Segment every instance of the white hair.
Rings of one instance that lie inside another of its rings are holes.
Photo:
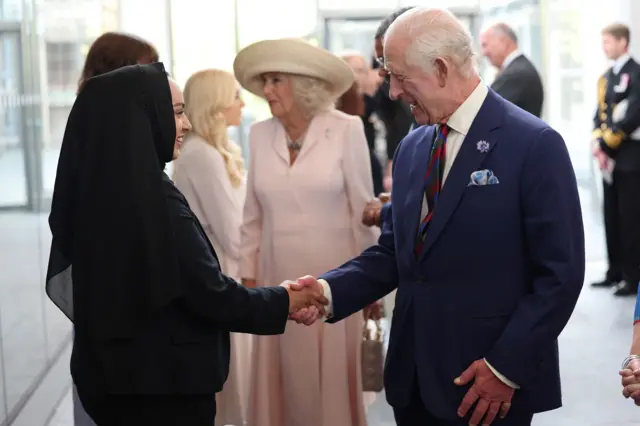
[[[427,72],[431,72],[435,60],[439,57],[448,59],[463,77],[468,78],[477,74],[473,40],[469,32],[455,16],[447,10],[422,7],[417,7],[406,12],[392,23],[385,36],[385,46],[388,38],[397,37],[407,40],[410,44],[405,51],[405,63],[409,66],[417,67]]]
[[[308,76],[289,74],[290,84],[291,84],[294,103],[298,107],[305,117],[310,118],[321,112],[333,109],[335,100],[332,96],[327,83],[322,80]]]

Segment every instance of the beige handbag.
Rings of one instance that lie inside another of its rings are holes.
[[[384,350],[383,331],[379,321],[375,321],[376,328],[374,337],[372,337],[366,321],[364,327],[361,353],[362,373],[362,379],[363,391],[368,392],[381,392],[384,388],[383,378],[384,362]]]

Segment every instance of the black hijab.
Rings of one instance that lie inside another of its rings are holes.
[[[86,331],[99,338],[127,337],[153,313],[180,295],[177,258],[172,242],[172,232],[163,189],[164,165],[172,159],[176,134],[172,100],[167,75],[161,62],[156,64],[130,66],[90,79],[80,92],[69,116],[60,154],[49,222],[53,238],[47,274],[46,292],[51,299],[75,324],[76,333]]]

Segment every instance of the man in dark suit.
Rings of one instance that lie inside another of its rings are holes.
[[[408,106],[401,101],[392,99],[389,96],[390,89],[388,75],[384,67],[383,46],[384,35],[391,24],[401,15],[413,7],[404,7],[397,10],[388,16],[379,24],[374,37],[374,43],[375,57],[373,63],[373,68],[379,70],[379,74],[383,79],[382,83],[375,94],[374,99],[377,105],[376,112],[384,123],[386,130],[386,137],[387,155],[389,160],[385,172],[385,181],[384,190],[390,191],[391,179],[392,159],[397,148],[400,142],[415,124],[414,119]]]
[[[503,23],[499,23],[492,26],[481,34],[481,46],[483,56],[487,57],[493,66],[499,70],[491,88],[502,97],[537,117],[541,118],[544,94],[543,86],[539,73],[529,59],[519,50],[517,36],[511,27]]]
[[[560,135],[544,122],[514,106],[486,87],[474,69],[473,40],[463,25],[447,10],[416,8],[400,16],[387,31],[384,48],[385,62],[390,73],[391,96],[409,104],[418,123],[422,125],[403,140],[395,154],[390,220],[385,221],[379,243],[342,266],[317,278],[309,276],[300,278],[295,288],[312,287],[329,298],[327,322],[338,322],[397,288],[385,374],[385,391],[399,426],[531,425],[533,414],[561,407],[561,396],[557,337],[568,322],[582,288],[585,265],[584,232],[576,179],[565,143]],[[293,319],[308,321],[308,311]]]
[[[592,284],[601,287],[616,286],[615,294],[621,296],[636,294],[640,277],[640,201],[638,195],[640,191],[640,66],[628,53],[630,34],[629,28],[622,24],[612,24],[602,30],[603,49],[607,58],[614,62],[598,81],[598,106],[594,119],[594,155],[598,160],[604,179],[604,216],[609,264],[609,269],[604,280]]]

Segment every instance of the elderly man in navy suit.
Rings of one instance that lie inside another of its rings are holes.
[[[475,69],[472,38],[462,24],[446,10],[414,8],[396,20],[387,33],[384,48],[386,66],[390,73],[391,95],[410,104],[419,126],[403,140],[395,153],[390,224],[385,226],[378,244],[354,259],[316,279],[310,276],[300,278],[296,287],[315,287],[332,301],[325,313],[327,322],[338,322],[398,288],[385,371],[386,395],[400,426],[477,425],[530,426],[534,413],[560,408],[561,396],[557,338],[569,320],[583,286],[585,263],[584,233],[577,184],[565,143],[560,135],[541,120],[505,101],[483,84]],[[302,322],[314,321],[316,312],[305,311],[292,319]]]

